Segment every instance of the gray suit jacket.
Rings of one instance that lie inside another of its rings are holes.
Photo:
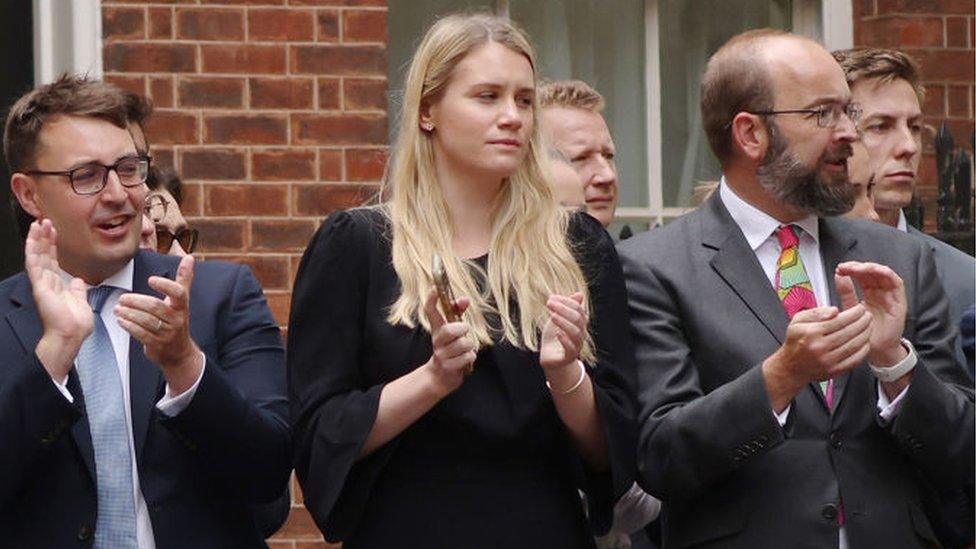
[[[939,240],[913,227],[908,227],[908,233],[920,239],[928,245],[935,261],[937,271],[949,302],[950,314],[953,325],[958,327],[965,310],[976,302],[976,259],[946,243]]]
[[[796,396],[785,428],[773,416],[759,365],[781,345],[789,319],[754,254],[716,193],[701,208],[663,227],[624,241],[618,248],[627,283],[636,355],[639,409],[638,481],[648,492],[663,499],[663,547],[837,547],[838,494],[842,494],[850,547],[914,547],[937,543],[922,507],[922,492],[931,486],[947,490],[974,480],[974,393],[951,351],[955,332],[948,329],[948,307],[928,248],[918,241],[881,224],[832,218],[820,220],[820,246],[832,302],[839,303],[831,274],[838,263],[848,260],[875,261],[892,267],[905,281],[909,307],[904,336],[914,343],[920,359],[898,415],[889,425],[882,425],[877,409],[877,382],[865,364],[835,380],[835,410],[831,413],[813,383]]]

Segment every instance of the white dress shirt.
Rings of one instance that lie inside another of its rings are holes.
[[[907,219],[905,215],[903,210],[899,210],[899,217],[896,228],[900,231],[907,232],[908,228]]]
[[[757,258],[772,286],[775,290],[775,277],[778,259],[781,252],[780,246],[774,232],[782,223],[742,199],[728,186],[723,175],[719,187],[720,198],[733,219],[739,227]],[[826,280],[822,257],[819,249],[819,219],[815,216],[810,215],[792,223],[802,229],[798,234],[800,256],[814,291],[818,306],[830,305],[830,296]],[[907,392],[907,387],[893,401],[889,401],[879,382],[877,386],[877,408],[882,419],[886,424],[896,415]],[[792,406],[792,402],[780,413],[773,413],[781,427],[786,424]],[[839,549],[849,548],[845,527],[841,526],[839,530]],[[910,352],[914,354],[914,349],[909,348]]]
[[[134,260],[130,260],[121,270],[104,281],[100,285],[111,286],[115,288],[106,300],[100,315],[106,327],[115,354],[122,386],[131,462],[136,521],[136,537],[139,549],[155,549],[155,542],[147,506],[140,487],[132,426],[129,374],[129,353],[130,335],[119,325],[114,310],[122,294],[133,291]],[[155,405],[160,412],[171,417],[177,415],[185,409],[192,399],[202,377],[202,370],[201,375],[188,390],[179,395],[173,396],[167,383],[165,396]],[[61,384],[51,379],[68,401],[73,403],[74,399],[67,387],[67,380]],[[60,274],[65,284],[69,284],[73,276],[62,270]]]

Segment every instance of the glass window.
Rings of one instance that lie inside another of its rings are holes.
[[[645,94],[644,33],[644,2],[631,0],[509,0],[509,16],[528,33],[537,51],[539,77],[551,79],[577,79],[585,81],[601,93],[606,101],[605,117],[614,139],[617,165],[620,176],[620,206],[646,207],[648,200],[647,139]]]
[[[713,156],[702,128],[699,112],[699,92],[700,78],[709,57],[731,37],[747,29],[768,27],[787,29],[791,27],[792,6],[790,0],[697,0],[690,2],[683,0],[659,0],[658,9],[661,115],[661,176],[664,207],[689,207],[693,188],[702,182],[719,179],[722,171]]]

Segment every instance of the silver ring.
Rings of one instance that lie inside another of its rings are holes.
[[[161,319],[157,318],[157,324],[154,330],[154,332],[158,332],[162,327],[163,323]]]

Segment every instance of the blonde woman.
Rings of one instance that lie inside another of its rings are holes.
[[[553,201],[536,124],[534,59],[526,37],[504,20],[484,15],[449,16],[432,25],[416,52],[406,79],[399,134],[388,171],[384,204],[332,214],[312,239],[298,272],[289,327],[289,374],[295,424],[296,468],[306,504],[328,540],[344,540],[346,549],[365,547],[593,547],[577,488],[587,491],[590,517],[597,531],[608,528],[613,501],[631,485],[634,447],[630,396],[632,356],[623,279],[612,242],[597,222],[583,214],[568,214]],[[442,255],[462,320],[448,323],[436,304],[431,275],[432,254]]]

